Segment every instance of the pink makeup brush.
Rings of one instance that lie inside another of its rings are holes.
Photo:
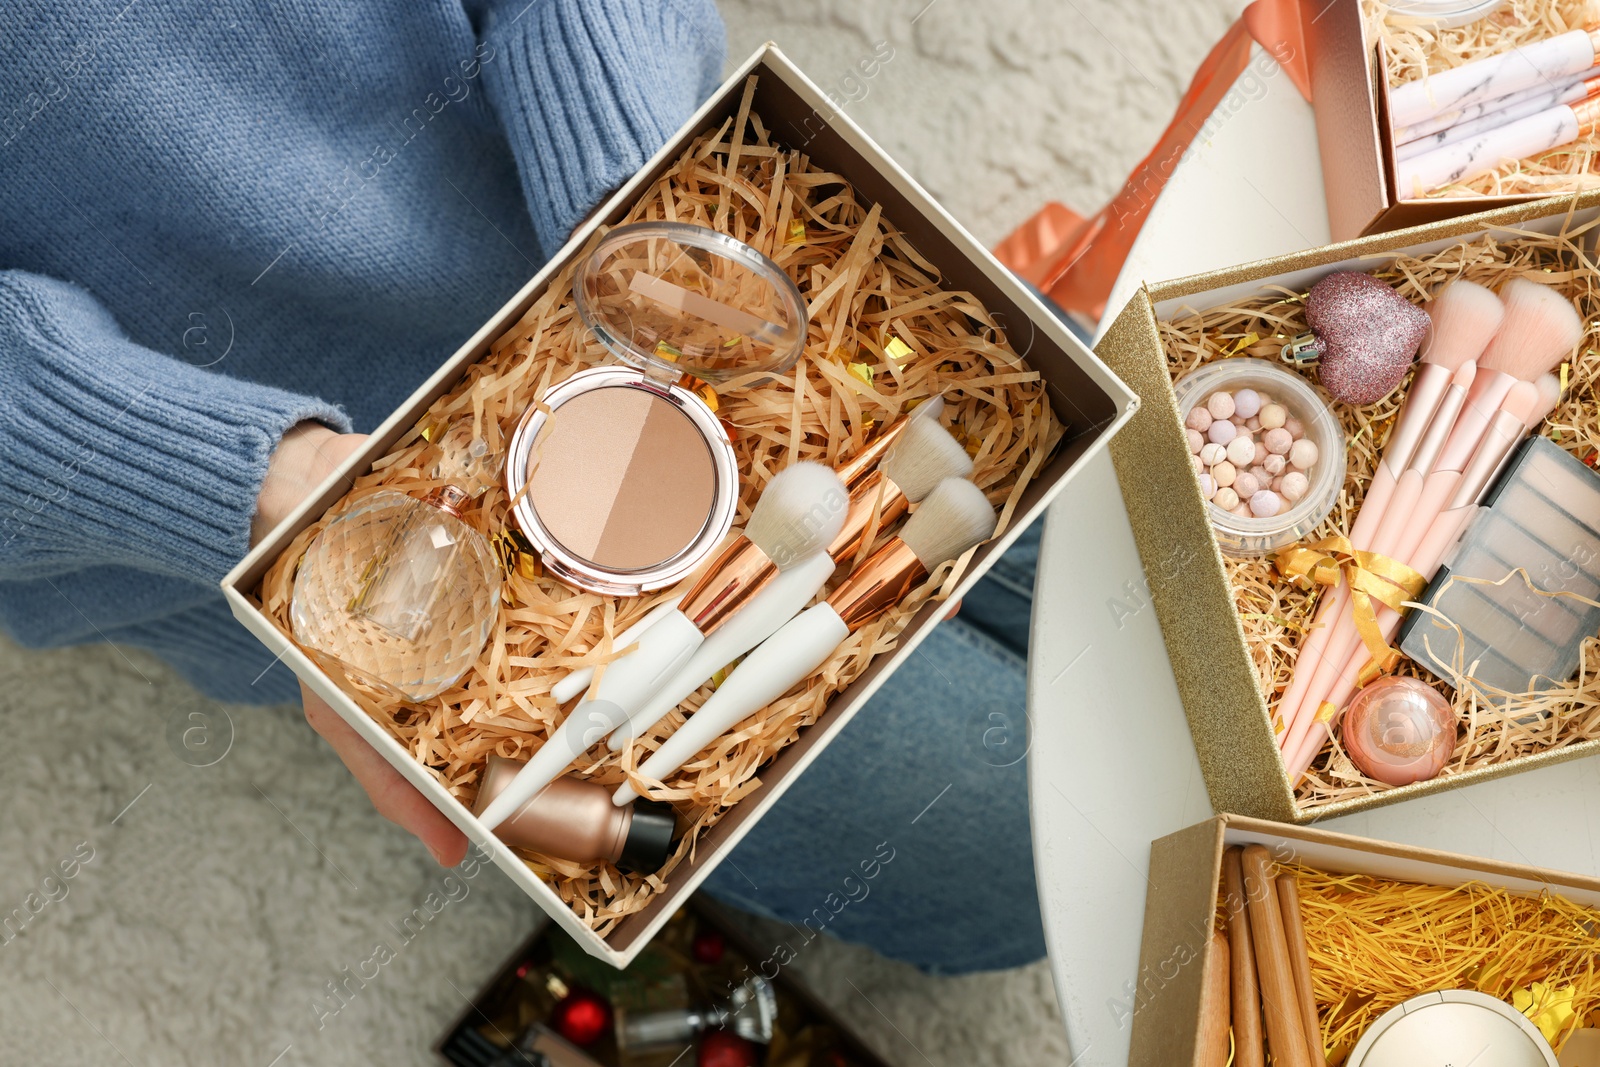
[[[1545,374],[1535,382],[1515,382],[1489,423],[1465,470],[1452,480],[1452,493],[1442,508],[1415,511],[1405,529],[1405,554],[1415,570],[1430,579],[1524,436],[1544,421],[1560,400],[1559,384],[1553,375]],[[1369,657],[1358,640],[1324,700],[1341,709],[1356,689],[1360,673]],[[1328,735],[1330,725],[1313,719],[1312,729],[1286,761],[1291,780],[1296,783],[1314,761]],[[1379,605],[1378,622],[1385,641],[1392,639],[1404,616]]]
[[[1357,520],[1372,515],[1364,541],[1356,546],[1395,559],[1395,547],[1425,486],[1427,475],[1431,471],[1466,402],[1469,390],[1478,373],[1476,363],[1468,362],[1458,368],[1424,434],[1412,452],[1410,463],[1375,508],[1369,495]],[[1309,731],[1317,704],[1308,699],[1334,677],[1332,669],[1343,664],[1352,640],[1360,638],[1349,610],[1351,599],[1348,586],[1341,583],[1329,598],[1330,610],[1326,624],[1311,636],[1319,638],[1314,661],[1301,657],[1291,689],[1298,703],[1280,712],[1287,729],[1280,739],[1280,748],[1287,753],[1295,752]]]
[[[1442,288],[1425,307],[1432,320],[1432,329],[1401,410],[1391,430],[1386,448],[1349,535],[1356,548],[1367,549],[1399,478],[1406,469],[1450,389],[1453,380],[1465,373],[1469,385],[1475,361],[1500,326],[1505,306],[1489,289],[1471,282],[1457,281]],[[1306,668],[1320,661],[1330,627],[1313,625],[1297,661],[1297,670],[1278,707],[1286,738],[1311,676]],[[1349,595],[1342,585],[1325,598],[1315,619],[1318,624],[1340,617]]]
[[[1539,378],[1575,348],[1583,333],[1583,322],[1565,298],[1551,287],[1516,278],[1501,289],[1500,299],[1506,310],[1501,326],[1482,353],[1463,406],[1453,420],[1436,419],[1395,491],[1368,547],[1380,554],[1406,562],[1426,532],[1428,520],[1445,506],[1506,395],[1517,383]],[[1342,613],[1328,627],[1306,687],[1302,690],[1280,748],[1287,753],[1299,752],[1311,730],[1316,710],[1325,700],[1317,695],[1330,690],[1359,639],[1353,618]],[[1450,432],[1439,447],[1437,433],[1447,425]],[[1348,592],[1339,600],[1341,612],[1349,602]]]

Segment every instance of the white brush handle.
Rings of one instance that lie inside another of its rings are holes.
[[[662,746],[638,769],[643,775],[659,781],[674,772],[719,736],[769,704],[816,669],[849,635],[849,630],[830,603],[823,602],[796,616],[752,652],[688,721],[663,742]],[[625,805],[638,796],[626,782],[613,795],[614,804]]]
[[[632,644],[653,624],[667,614],[676,610],[680,600],[668,600],[658,605],[643,617],[624,630],[614,641],[613,647],[620,649]],[[551,695],[561,704],[567,703],[587,689],[596,671],[596,667],[588,666],[573,670],[552,688]]]
[[[1558,104],[1582,99],[1585,93],[1580,90],[1573,95],[1574,88],[1588,78],[1600,75],[1600,68],[1591,68],[1578,74],[1566,76],[1553,84],[1542,83],[1532,88],[1455,110],[1443,112],[1412,126],[1394,128],[1393,140],[1395,145],[1404,148],[1425,141],[1431,141],[1435,135],[1445,131],[1453,131],[1499,114],[1505,115],[1504,121]],[[1514,108],[1520,109],[1529,104],[1529,109],[1520,111],[1515,117],[1508,114]]]
[[[600,681],[595,698],[579,703],[546,743],[540,747],[478,818],[491,830],[533,798],[589,748],[626,721],[629,712],[683,665],[704,640],[698,629],[677,610],[667,614],[639,638],[639,648],[608,666]]]
[[[1595,64],[1595,54],[1588,30],[1574,30],[1506,52],[1493,55],[1401,85],[1389,91],[1391,125],[1398,128],[1416,125],[1440,112],[1451,111],[1552,82],[1583,71]]]
[[[1451,183],[1468,181],[1493,171],[1509,160],[1525,159],[1576,140],[1582,131],[1579,120],[1571,105],[1560,105],[1396,163],[1397,194],[1403,199],[1414,198]]]
[[[1463,121],[1396,148],[1397,161],[1407,161],[1439,148],[1482,135],[1520,119],[1562,105],[1572,104],[1584,99],[1587,94],[1587,86],[1582,82],[1576,82],[1564,88],[1531,94],[1501,109],[1468,121]]]
[[[835,570],[836,563],[825,553],[820,553],[779,573],[743,607],[706,638],[687,663],[629,718],[629,722],[612,733],[608,743],[613,752],[622,752],[633,739],[651,728],[721,669],[764,641],[809,604]]]

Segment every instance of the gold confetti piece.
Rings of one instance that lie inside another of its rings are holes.
[[[914,350],[897,336],[891,336],[885,347],[885,354],[893,360],[900,361],[914,354]]]
[[[714,673],[710,679],[710,683],[713,690],[720,688],[728,674],[728,667],[725,666]]]
[[[419,436],[425,441],[432,443],[437,435],[439,428],[437,424],[433,423],[428,423],[419,430]]]
[[[790,221],[785,245],[795,245],[802,244],[806,241],[807,235],[806,229],[802,221],[796,219]]]
[[[1571,365],[1569,361],[1565,361],[1560,365],[1559,384],[1559,392],[1560,396],[1565,397],[1568,391],[1569,379],[1569,374]]]
[[[865,363],[855,362],[847,364],[847,369],[849,373],[859,379],[864,383],[870,386],[873,382],[874,375],[871,367]]]
[[[681,350],[665,341],[658,341],[655,347],[655,354],[671,362],[677,362],[682,354]]]
[[[723,343],[723,348],[729,348],[734,346],[745,340],[744,335],[735,335]]]
[[[1260,341],[1260,337],[1256,332],[1251,332],[1240,338],[1236,341],[1224,351],[1224,356],[1231,356],[1236,354],[1240,351],[1253,345]]]
[[[1577,990],[1571,985],[1559,988],[1540,982],[1533,982],[1530,988],[1518,989],[1513,992],[1513,1006],[1536,1025],[1547,1041],[1554,1042],[1574,1017],[1573,1001]]]

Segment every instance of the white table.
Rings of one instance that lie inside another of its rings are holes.
[[[1047,515],[1037,581],[1030,662],[1030,783],[1036,869],[1052,969],[1076,1064],[1119,1067],[1127,1061],[1130,1033],[1111,1008],[1137,975],[1150,842],[1212,815],[1153,609],[1147,606],[1143,574],[1110,459],[1103,455],[1082,472]],[[1214,124],[1213,137],[1186,156],[1154,207],[1113,292],[1107,322],[1142,282],[1162,280],[1322,244],[1329,240],[1311,109],[1282,74],[1268,79],[1266,91]],[[1590,874],[1600,873],[1600,760],[1583,760],[1328,822],[1327,829]],[[1271,145],[1270,162],[1262,162],[1262,145]]]

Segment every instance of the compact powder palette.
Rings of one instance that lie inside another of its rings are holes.
[[[685,380],[688,375],[707,385],[741,375],[745,386],[791,369],[805,342],[807,314],[802,297],[781,268],[745,244],[705,227],[672,223],[647,223],[617,228],[605,237],[575,274],[573,302],[600,345],[620,363],[581,371],[550,389],[530,408],[511,439],[505,472],[515,521],[554,575],[581,589],[616,596],[633,596],[681,581],[716,549],[731,526],[740,494],[733,448],[716,414]]]

